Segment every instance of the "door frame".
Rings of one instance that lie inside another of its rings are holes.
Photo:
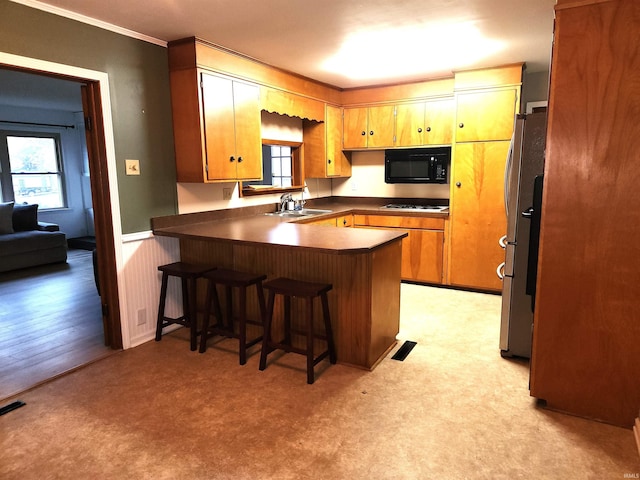
[[[122,235],[116,164],[115,148],[108,73],[6,53],[0,51],[0,67],[66,79],[86,85],[87,96],[83,94],[83,104],[84,116],[91,118],[91,129],[86,135],[96,229],[96,242],[98,250],[104,254],[98,257],[98,270],[103,310],[105,344],[114,349],[126,348],[130,345],[129,333],[121,319],[120,312],[126,310],[123,304],[124,296],[119,294],[124,283],[124,264],[122,246]]]

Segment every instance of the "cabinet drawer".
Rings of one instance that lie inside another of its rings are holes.
[[[411,217],[401,216],[379,215],[365,215],[355,214],[353,223],[358,226],[365,226],[388,227],[416,229],[439,230],[444,230],[445,219],[433,217]]]
[[[338,217],[335,219],[337,228],[338,227],[352,227],[353,225],[353,216],[354,215],[351,214],[347,215]]]

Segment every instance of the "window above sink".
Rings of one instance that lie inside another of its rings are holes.
[[[263,140],[262,150],[263,170],[263,180],[259,181],[246,181],[241,183],[241,196],[247,196],[276,193],[295,192],[304,190],[304,180],[302,177],[300,155],[300,149],[301,143],[284,141]]]

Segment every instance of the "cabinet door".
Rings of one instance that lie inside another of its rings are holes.
[[[465,93],[457,95],[456,130],[456,142],[478,141],[511,140],[516,110],[516,89],[494,91]]]
[[[259,86],[233,81],[234,118],[235,124],[235,150],[237,158],[237,178],[241,180],[262,179],[261,121],[259,98]]]
[[[410,230],[409,233],[408,241],[403,243],[402,276],[404,279],[422,282],[442,284],[443,268],[443,256],[444,232],[440,231],[426,230]]]
[[[397,105],[396,110],[396,146],[402,147],[409,146],[417,146],[425,144],[425,102],[417,102]]]
[[[395,106],[391,105],[389,106],[370,107],[368,113],[367,148],[375,148],[394,147]]]
[[[236,179],[236,172],[234,114],[233,84],[231,80],[202,72],[201,78],[202,104],[204,124],[203,128],[208,180],[231,180]]]
[[[326,172],[327,176],[348,176],[351,174],[350,169],[350,164],[342,150],[342,111],[339,107],[335,107],[327,105],[325,112],[326,144],[327,157],[326,160]]]
[[[451,224],[450,243],[449,280],[451,284],[489,290],[500,290],[502,285],[496,274],[496,268],[504,259],[504,252],[497,242],[506,231],[506,218],[504,206],[503,189],[504,169],[509,146],[509,141],[456,144],[452,186],[450,216]]]
[[[431,145],[448,145],[452,143],[453,133],[453,127],[455,108],[455,102],[453,98],[442,99],[429,101],[425,102],[424,133],[424,144]]]
[[[380,228],[392,230],[406,230],[409,235],[402,240],[402,252],[401,275],[402,279],[406,280],[430,283],[441,284],[443,277],[444,229],[444,219],[437,218],[406,217],[375,215],[355,215],[354,224],[359,227],[368,228]]]
[[[336,218],[336,226],[339,227],[352,227],[353,225],[353,216],[354,215],[350,214],[349,215],[341,216]]]
[[[343,133],[343,144],[345,149],[350,149],[365,148],[367,145],[367,138],[368,134],[367,129],[367,122],[368,110],[365,106],[361,108],[344,108]]]

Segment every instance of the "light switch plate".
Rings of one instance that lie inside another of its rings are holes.
[[[126,159],[125,161],[126,171],[126,175],[140,175],[140,171],[139,160],[135,159]]]

